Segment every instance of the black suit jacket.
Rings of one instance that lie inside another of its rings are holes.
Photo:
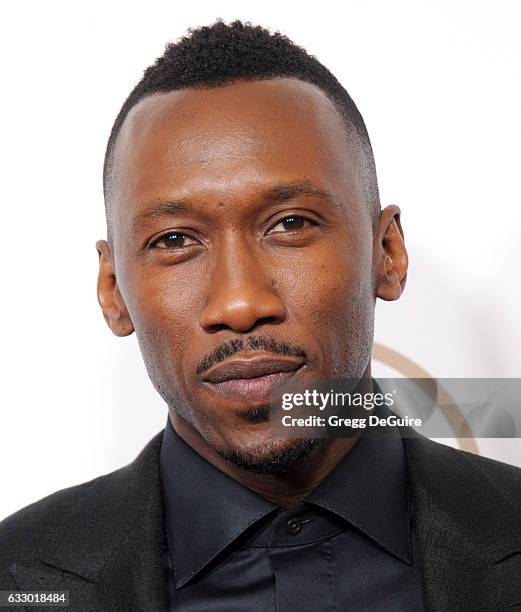
[[[14,514],[0,523],[0,590],[69,590],[72,611],[158,611],[167,609],[167,585],[162,562],[162,508],[159,466],[160,432],[145,448],[134,462],[121,469],[87,483],[58,492]],[[404,439],[415,505],[417,547],[423,581],[425,609],[430,612],[521,610],[521,469],[444,446],[420,437]]]

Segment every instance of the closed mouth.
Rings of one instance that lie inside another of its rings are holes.
[[[221,363],[208,371],[203,378],[204,382],[210,384],[211,388],[230,399],[257,401],[265,401],[269,399],[272,389],[292,377],[304,367],[306,362],[302,359],[286,358],[258,357],[260,358],[230,360]]]

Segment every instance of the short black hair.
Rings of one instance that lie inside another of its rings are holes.
[[[114,151],[116,139],[123,123],[129,112],[137,103],[147,96],[155,93],[176,91],[187,88],[208,88],[222,86],[235,81],[249,81],[283,77],[292,77],[313,84],[322,90],[333,103],[344,121],[350,136],[355,138],[363,157],[363,180],[366,198],[373,222],[379,217],[380,205],[376,173],[372,148],[364,121],[351,97],[330,71],[313,56],[279,32],[272,33],[263,27],[235,21],[229,25],[218,19],[214,24],[190,30],[187,35],[176,42],[167,44],[164,54],[145,70],[142,78],[128,96],[114,122],[106,149],[103,173],[103,183],[109,239],[111,235],[111,226],[108,209],[109,205]]]

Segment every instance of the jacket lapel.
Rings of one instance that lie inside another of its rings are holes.
[[[495,610],[508,609],[521,601],[521,545],[518,511],[493,480],[484,472],[480,473],[480,467],[468,456],[423,438],[404,439],[407,454],[415,509],[416,537],[416,549],[423,577],[424,602],[427,612]]]
[[[69,590],[71,606],[73,610],[167,610],[167,586],[162,557],[163,536],[162,519],[162,506],[158,459],[162,433],[152,440],[132,464],[116,472],[92,481],[57,527],[48,530],[40,545],[40,563],[16,564],[10,571],[19,588],[25,590]]]

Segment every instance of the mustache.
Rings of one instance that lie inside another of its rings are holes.
[[[267,352],[278,355],[299,357],[306,358],[307,354],[302,348],[284,341],[277,340],[266,336],[256,336],[250,335],[246,339],[236,338],[230,340],[215,347],[212,352],[199,362],[196,368],[196,374],[200,375],[209,369],[214,365],[238,353],[244,353],[253,352],[261,349]]]

